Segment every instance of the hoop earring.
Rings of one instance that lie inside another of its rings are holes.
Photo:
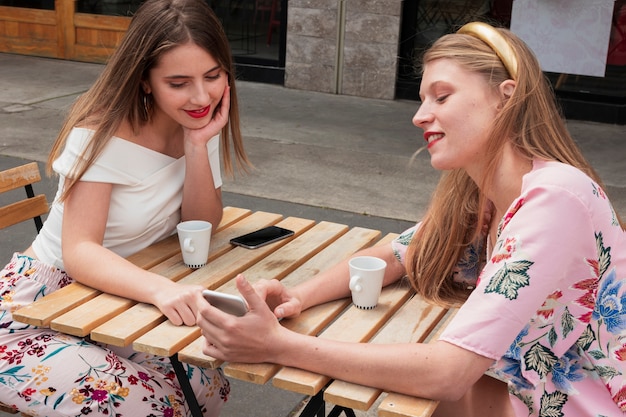
[[[144,94],[142,97],[143,106],[144,114],[146,120],[149,120],[152,107],[152,101],[149,94]]]

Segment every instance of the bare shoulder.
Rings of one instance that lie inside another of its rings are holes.
[[[138,143],[138,132],[136,132],[128,121],[123,120],[117,130],[115,131],[114,136],[124,139],[128,141]]]

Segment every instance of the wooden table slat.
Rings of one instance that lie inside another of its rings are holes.
[[[133,346],[135,350],[162,356],[178,355],[180,361],[212,369],[223,365],[225,374],[251,383],[262,384],[272,379],[276,387],[307,395],[315,395],[324,389],[324,401],[354,410],[368,410],[383,395],[377,410],[379,417],[429,417],[439,402],[392,393],[383,393],[378,389],[337,380],[330,383],[331,378],[303,370],[267,363],[257,364],[225,363],[201,354],[204,340],[197,326],[173,326],[155,306],[104,293],[75,282],[14,312],[14,319],[33,325],[46,327],[77,336],[90,336],[93,340],[117,346]],[[381,239],[380,231],[327,222],[291,217],[285,219],[279,214],[225,206],[222,220],[213,233],[208,266],[195,270],[186,267],[182,261],[177,234],[173,235],[127,258],[133,264],[172,280],[230,293],[236,292],[236,286],[232,280],[238,273],[244,273],[251,283],[263,279],[279,279],[288,287],[302,283],[360,250],[373,245],[387,244],[398,235],[390,234]],[[383,289],[377,309],[361,310],[352,305],[349,298],[334,301],[308,309],[295,318],[282,320],[280,324],[293,331],[321,338],[350,342],[387,343],[412,343],[433,341],[457,310],[447,313],[442,308],[428,305],[419,297],[411,297],[412,292],[405,281]],[[273,224],[294,230],[294,236],[259,249],[251,250],[231,245],[230,238]]]
[[[368,310],[361,309],[353,305],[322,332],[318,337],[341,341],[358,342],[362,342],[369,341],[374,335],[407,300],[410,296],[410,288],[406,285],[392,285],[384,288],[381,292],[376,308]]]
[[[359,250],[372,246],[374,244],[385,244],[390,237],[388,236],[376,243],[381,235],[380,231],[370,229],[355,227],[350,230],[327,248],[306,262],[300,267],[281,281],[286,287],[293,287],[311,278],[341,261],[347,258]]]
[[[411,296],[408,286],[396,285],[398,286],[387,286],[382,290],[377,307],[371,310],[362,310],[353,305],[324,330],[318,337],[347,342],[367,342],[400,307]],[[280,370],[273,379],[273,385],[280,388],[309,395],[318,393],[320,387],[325,387],[330,380],[328,376],[317,374],[305,370],[286,367]]]
[[[51,321],[55,318],[88,300],[92,299],[100,293],[98,291],[78,283],[73,283],[41,298],[32,303],[21,308],[13,313],[13,318],[18,321],[32,325],[43,327],[48,327]]]
[[[104,293],[100,293],[98,296],[51,321],[50,327],[54,330],[81,337],[88,336],[92,329],[114,317],[118,314],[137,303],[131,300]]]
[[[13,317],[18,321],[37,326],[48,327],[52,320],[62,315],[85,302],[101,294],[98,290],[85,286],[77,282],[73,283],[46,296],[29,305],[23,307],[13,313]],[[148,247],[127,258],[136,265],[145,269],[158,263],[180,251],[177,235],[173,235]],[[218,227],[218,231],[236,221],[250,215],[250,210],[231,207],[225,207],[223,219]]]
[[[148,269],[177,253],[180,249],[179,243],[177,235],[172,235],[126,258],[130,262],[143,269]]]
[[[90,333],[92,340],[119,346],[127,346],[137,337],[165,320],[165,319],[157,308],[147,304],[133,302],[129,304],[124,304],[127,299],[107,294],[101,294],[84,305],[88,305],[103,296],[108,295],[109,303],[98,307],[93,307],[92,311],[97,311],[102,316],[106,315],[107,319],[95,321],[79,315],[71,315],[67,313],[52,321],[51,326],[61,328],[62,325],[66,333],[78,335],[79,331]],[[182,263],[182,256],[180,253],[151,268],[151,271],[169,278],[174,281],[178,281],[192,271]],[[118,311],[114,316],[108,313],[114,310]]]
[[[400,309],[385,325],[369,343],[391,344],[400,343],[416,343],[424,341],[447,312],[447,309],[427,303],[421,296],[415,296],[405,303]],[[381,394],[382,390],[338,380],[334,380],[326,389],[324,393],[325,400],[337,405],[360,410],[368,410]],[[420,318],[417,325],[407,329],[406,322],[416,317]]]
[[[259,384],[265,384],[279,371],[283,368],[282,365],[270,363],[256,363],[251,364],[247,363],[230,363],[225,367],[224,371],[227,376],[248,382]]]
[[[133,342],[136,338],[165,321],[165,317],[154,307],[139,302],[136,306],[131,307],[110,320],[105,322],[91,330],[91,336],[93,340],[118,346],[126,346]],[[229,222],[229,227],[223,228],[212,236],[209,255],[209,262],[213,261],[235,247],[228,242],[232,237],[278,222],[283,216],[264,212],[257,212],[241,218],[241,220]],[[182,263],[182,256],[179,250],[176,255],[153,267],[151,271],[167,277],[173,280],[178,281],[190,274],[204,269],[194,270],[187,267]],[[213,264],[204,268],[213,268]]]
[[[221,366],[225,362],[210,356],[206,355],[201,351],[204,343],[204,337],[201,336],[195,340],[178,352],[178,357],[179,361],[200,367],[212,369],[215,369]]]
[[[379,417],[430,417],[439,403],[438,401],[430,400],[422,398],[409,396],[391,392],[381,402],[377,410]],[[438,327],[436,331],[430,337],[429,343],[435,342],[448,324],[452,319],[459,309],[452,309]]]
[[[359,250],[370,246],[380,235],[379,231],[359,227],[351,229],[288,275],[281,281],[288,286],[293,286],[312,277]],[[298,320],[284,320],[282,324],[294,331],[307,334],[316,334],[333,318],[347,307],[349,300],[339,300],[309,310],[301,315]],[[225,373],[232,377],[264,385],[281,367],[274,364],[256,364],[230,363],[225,368]],[[179,359],[183,362],[191,363],[200,366],[215,368],[221,365],[221,361],[203,354],[201,348],[203,342],[201,338],[179,352]],[[382,242],[386,242],[393,237],[388,237]],[[251,275],[250,271],[246,271],[246,276]]]
[[[253,250],[237,247],[210,264],[211,268],[204,268],[193,273],[184,278],[181,282],[200,285],[206,288],[214,289],[220,287],[239,273],[243,272],[248,268],[274,251],[279,252],[295,238],[315,225],[312,221],[298,218],[290,217],[277,224],[283,227],[294,230],[295,234],[292,239],[285,239],[269,245]],[[178,351],[179,341],[172,337],[171,330],[175,326],[168,321],[165,321],[136,340],[133,344],[134,349],[140,351],[164,356],[168,356]],[[293,262],[282,262],[282,268],[293,268]],[[308,247],[313,254],[316,250],[315,244]],[[196,327],[189,327],[189,334],[193,333]],[[278,266],[275,271],[278,275],[282,272]],[[185,335],[185,341],[189,336]],[[318,241],[318,245],[323,243]]]
[[[380,237],[380,231],[355,227],[324,250],[312,258],[291,274],[281,281],[289,288],[313,277],[317,274],[331,267],[360,250],[370,246]],[[291,330],[303,334],[316,335],[352,303],[349,297],[309,308],[297,317],[292,319],[283,320],[282,325]],[[224,369],[225,373],[229,376],[248,381],[261,381],[266,382],[278,372],[282,367],[278,367],[274,364],[257,364],[253,366],[249,364],[229,363]],[[375,243],[378,245],[387,244],[397,236],[396,234],[389,234]]]
[[[166,318],[157,307],[150,304],[142,303],[137,303],[116,317],[94,328],[91,332],[91,336],[92,340],[116,346],[128,346],[139,337],[164,322]]]
[[[355,252],[372,244],[370,238],[381,235],[377,231],[355,228],[341,238],[297,270],[282,280],[283,284],[290,287],[311,278],[320,272],[333,266],[351,255]],[[310,335],[316,335],[351,304],[350,298],[333,301],[307,309],[297,317],[282,321],[282,325],[298,333]],[[388,235],[376,243],[376,245],[387,244],[395,235]]]
[[[262,279],[276,279],[280,280],[291,273],[312,257],[316,255],[347,232],[349,228],[345,225],[328,222],[320,222],[292,241],[292,243],[266,257],[246,270],[245,275],[249,282],[254,283]],[[231,280],[220,287],[219,290],[227,293],[234,294],[238,293],[235,282]]]
[[[231,225],[252,214],[252,210],[248,209],[240,208],[236,207],[226,206],[223,210],[222,218],[217,228],[211,232],[214,234],[222,230],[231,226]]]
[[[128,257],[127,260],[144,269],[149,269],[166,259],[174,255],[180,251],[179,243],[177,234],[174,234],[169,237],[146,248]],[[251,210],[231,207],[224,207],[222,219],[217,228],[212,231],[213,235],[251,214]]]
[[[112,319],[116,319],[115,327],[123,323],[123,318],[119,318],[122,313],[132,307],[136,302],[106,293],[98,293],[95,297],[76,308],[52,320],[50,324],[51,328],[66,333],[82,337],[87,336],[94,329]],[[175,282],[194,271],[181,263],[182,257],[177,235],[173,235],[139,253],[142,257],[131,256],[135,262],[141,262],[146,270],[150,265],[150,271],[165,276]],[[209,262],[232,248],[229,240],[232,236],[232,232],[226,232],[224,227],[220,226],[218,230],[212,237]],[[281,216],[262,213],[252,219],[248,210],[225,209],[224,223],[231,225],[243,218],[253,220],[259,218],[271,221],[277,221]],[[152,320],[144,323],[135,321],[131,324],[146,329],[156,327]],[[121,339],[104,337],[101,341],[107,343],[116,342]],[[148,257],[157,259],[161,263],[147,262]],[[96,338],[100,338],[100,332],[96,332]],[[124,343],[128,343],[128,339],[124,337]]]
[[[378,417],[430,417],[434,412],[439,403],[439,402],[421,398],[407,396],[400,394],[393,394],[384,398],[377,410]]]
[[[207,288],[215,289],[223,285],[240,273],[246,270],[269,255],[273,253],[281,250],[293,240],[314,226],[315,222],[309,220],[293,217],[289,217],[276,224],[277,225],[294,231],[294,235],[289,238],[283,239],[271,244],[254,249],[249,249],[241,247],[235,247],[229,252],[212,262],[209,269],[203,268],[196,271],[183,279],[181,282],[190,284],[201,285]]]

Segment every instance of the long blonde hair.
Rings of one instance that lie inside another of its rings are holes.
[[[580,169],[602,186],[600,178],[584,157],[568,131],[551,87],[532,51],[515,35],[507,29],[496,29],[504,36],[516,55],[518,64],[515,90],[494,120],[489,132],[488,146],[485,153],[489,162],[481,184],[476,184],[463,169],[443,173],[420,227],[409,245],[406,264],[409,279],[416,291],[432,302],[445,305],[455,305],[465,300],[469,294],[467,290],[455,285],[451,278],[454,268],[467,247],[481,237],[490,203],[480,189],[486,184],[492,183],[495,169],[500,162],[504,145],[507,141],[522,155],[530,160],[537,158],[562,162]],[[494,89],[511,77],[494,50],[475,36],[459,33],[442,36],[423,55],[423,65],[438,59],[451,59],[465,69],[482,75]]]
[[[62,197],[63,199],[100,154],[125,119],[129,122],[135,132],[150,120],[150,97],[145,95],[140,83],[147,78],[150,70],[156,65],[162,55],[176,46],[191,42],[206,50],[218,63],[227,74],[230,87],[230,102],[229,121],[221,131],[222,158],[226,175],[232,175],[234,171],[230,153],[234,153],[236,166],[245,171],[250,164],[243,147],[236,89],[234,65],[228,40],[219,20],[204,0],[147,0],[139,8],[133,17],[125,35],[100,75],[91,88],[77,99],[66,118],[49,155],[47,169],[48,174],[52,174],[52,165],[62,152],[71,129],[79,125],[95,126],[95,131],[82,155],[77,161],[66,181]]]

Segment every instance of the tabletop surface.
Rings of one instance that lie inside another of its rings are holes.
[[[394,393],[384,393],[378,389],[341,381],[299,369],[270,364],[223,363],[202,353],[202,338],[198,326],[174,326],[153,306],[98,291],[78,283],[73,283],[15,312],[14,319],[33,325],[47,327],[76,336],[90,336],[93,340],[117,346],[132,345],[135,350],[165,356],[177,354],[180,361],[210,368],[222,366],[227,376],[262,385],[271,380],[276,387],[312,396],[324,389],[324,401],[356,410],[368,410],[380,396],[386,394],[378,406],[378,415],[382,417],[417,416],[431,416],[438,402]],[[279,279],[288,287],[306,280],[359,250],[370,246],[389,243],[396,235],[381,236],[380,231],[335,223],[291,217],[285,218],[280,214],[230,207],[225,207],[222,221],[212,235],[208,265],[196,270],[184,266],[177,236],[173,235],[129,257],[134,264],[178,282],[202,285],[206,288],[232,294],[237,293],[233,278],[242,272],[251,283],[261,279]],[[386,343],[424,342],[430,340],[449,318],[448,310],[427,303],[413,293],[405,282],[384,287],[377,308],[365,310],[354,307],[349,298],[334,301],[308,309],[296,318],[283,320],[281,324],[297,332],[325,338],[353,342]],[[230,244],[230,238],[273,224],[293,230],[294,236],[260,248],[250,250]]]

